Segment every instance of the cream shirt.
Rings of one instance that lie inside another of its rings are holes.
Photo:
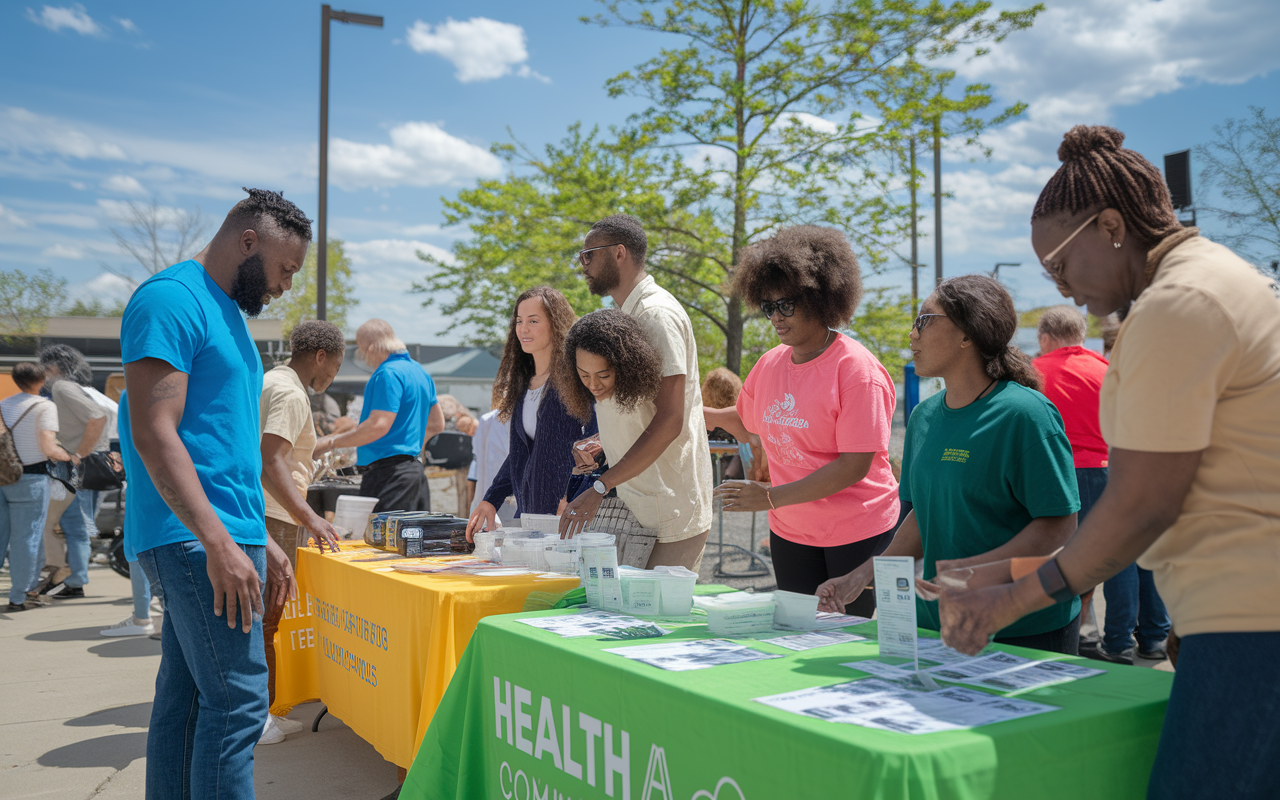
[[[1205,451],[1178,520],[1139,558],[1139,564],[1153,572],[1178,634],[1280,630],[1280,287],[1226,248],[1199,236],[1175,246],[1163,259],[1151,285],[1140,295],[1119,333],[1101,392],[1100,422],[1109,446],[1148,452]]]
[[[265,374],[260,402],[260,433],[277,435],[292,443],[293,447],[286,456],[298,492],[305,499],[313,474],[312,456],[317,440],[308,396],[305,388],[296,372],[286,365],[280,365]],[[264,486],[265,516],[296,525],[300,524],[273,496]]]
[[[697,352],[690,319],[681,304],[648,275],[629,295],[621,310],[636,319],[662,360],[662,376],[685,375],[684,425],[678,437],[646,471],[616,488],[619,496],[643,527],[658,531],[659,542],[681,541],[709,530],[712,522],[712,474],[707,434],[703,418]],[[646,402],[631,413],[622,413],[611,399],[596,404],[601,443],[610,464],[618,463],[648,426],[657,411],[652,402]]]

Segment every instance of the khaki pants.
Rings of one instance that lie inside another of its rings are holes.
[[[296,554],[302,530],[300,526],[267,517],[265,521],[268,534],[287,555],[296,580]],[[273,705],[275,694],[275,654],[274,640],[282,614],[283,606],[265,609],[263,624],[263,637],[269,677],[269,703]]]
[[[66,558],[66,549],[65,540],[61,534],[55,530],[63,514],[69,507],[76,497],[73,493],[67,492],[67,496],[62,500],[50,500],[44,530],[45,562],[44,569],[57,573],[55,577],[59,580],[64,579],[70,572]]]
[[[646,568],[651,569],[657,566],[682,566],[694,572],[698,572],[710,530],[683,540],[672,542],[658,542],[654,546]]]

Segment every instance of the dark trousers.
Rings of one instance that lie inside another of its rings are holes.
[[[1026,636],[997,638],[993,641],[997,643],[1071,655],[1079,655],[1079,635],[1081,620],[1081,615],[1077,615],[1068,625],[1052,631]]]
[[[821,547],[804,545],[789,541],[770,531],[770,552],[778,590],[813,595],[822,583],[830,579],[848,574],[874,556],[882,554],[891,542],[894,534],[910,509],[906,503],[894,528],[879,535],[853,543],[832,547]],[[871,618],[875,610],[874,592],[864,591],[858,598],[846,605],[846,613]]]
[[[396,510],[409,511],[430,511],[428,483],[422,462],[412,457],[406,455],[383,458],[372,463],[362,477],[360,496],[380,498],[373,513]]]
[[[1280,682],[1275,681],[1276,665],[1280,660],[1280,632],[1207,633],[1185,636],[1181,642],[1176,673],[1147,795],[1150,800],[1205,800],[1209,798],[1256,800],[1276,797],[1280,783]]]

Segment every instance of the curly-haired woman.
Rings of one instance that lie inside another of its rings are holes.
[[[1135,151],[1123,148],[1124,134],[1112,128],[1078,126],[1067,133],[1058,152],[1062,165],[1045,186],[1032,213],[1031,244],[1060,289],[1099,318],[1118,311],[1123,320],[1101,390],[1100,431],[1110,448],[1108,485],[1064,550],[1034,574],[1013,583],[942,596],[943,637],[965,652],[974,652],[992,631],[1039,609],[1061,607],[1073,596],[1117,574],[1135,560],[1152,571],[1182,644],[1169,648],[1178,665],[1146,796],[1163,800],[1216,797],[1250,800],[1275,797],[1280,777],[1280,686],[1275,679],[1280,648],[1280,283],[1221,246],[1180,225],[1160,170]]]
[[[619,471],[625,457],[656,415],[656,400],[662,385],[662,358],[649,342],[642,327],[634,318],[619,309],[605,309],[585,315],[573,327],[564,343],[564,356],[558,368],[557,383],[561,386],[566,407],[576,418],[586,420],[594,408],[599,424],[601,445],[613,472]],[[671,463],[661,460],[639,474],[624,473],[616,486],[618,496],[643,526],[657,531],[659,515],[673,503],[665,488],[679,484],[683,476],[673,473]],[[695,569],[702,547],[691,553],[683,552],[683,542],[656,544],[647,566],[684,561],[685,565]]]
[[[944,378],[947,389],[922,402],[911,415],[904,448],[900,496],[914,505],[884,555],[909,556],[922,560],[925,580],[946,569],[974,566],[1021,556],[1047,556],[1063,545],[1075,529],[1079,502],[1072,449],[1059,412],[1039,390],[1041,383],[1029,357],[1011,343],[1019,322],[1011,296],[998,282],[984,275],[968,275],[944,281],[925,302],[909,336],[918,375]],[[1075,655],[1078,650],[1080,602],[1075,600],[1016,621],[995,633],[998,642]],[[870,564],[820,586],[821,608],[834,611],[860,594],[873,578]],[[917,599],[919,626],[939,630],[937,603]]]
[[[476,531],[497,529],[497,510],[511,494],[516,497],[517,514],[557,514],[574,464],[572,443],[595,432],[594,414],[589,414],[580,421],[569,414],[551,378],[554,363],[577,316],[562,293],[552,288],[540,285],[519,295],[513,310],[503,356],[494,385],[493,405],[510,430],[509,454],[468,522],[467,536],[470,541]]]
[[[773,326],[781,343],[763,356],[752,369],[734,407],[704,410],[708,427],[720,427],[744,441],[748,432],[758,434],[768,459],[772,483],[728,480],[716,490],[727,511],[769,511],[771,553],[779,589],[812,595],[829,578],[849,572],[885,548],[899,518],[899,500],[887,453],[896,393],[888,372],[864,346],[834,329],[849,322],[863,293],[857,260],[844,236],[834,229],[804,226],[780,230],[774,237],[743,251],[732,291],[751,305],[760,307]],[[875,602],[870,594],[850,602],[850,611],[870,617]]]

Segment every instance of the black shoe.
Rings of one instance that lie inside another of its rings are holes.
[[[30,607],[25,603],[18,603],[8,602],[6,612],[11,613],[25,611]]]
[[[1113,653],[1105,649],[1105,647],[1099,647],[1097,653],[1096,659],[1126,665],[1133,665],[1135,649],[1131,647],[1119,653]]]
[[[86,596],[83,587],[69,587],[64,584],[61,588],[48,594],[49,598],[60,600],[67,599],[83,598]]]
[[[1101,643],[1095,639],[1082,639],[1079,644],[1078,653],[1081,657],[1093,658],[1097,658],[1097,654],[1101,647]]]
[[[1147,648],[1139,647],[1137,651],[1137,656],[1142,659],[1156,661],[1162,661],[1167,660],[1168,656],[1166,646],[1167,640],[1163,640]]]

